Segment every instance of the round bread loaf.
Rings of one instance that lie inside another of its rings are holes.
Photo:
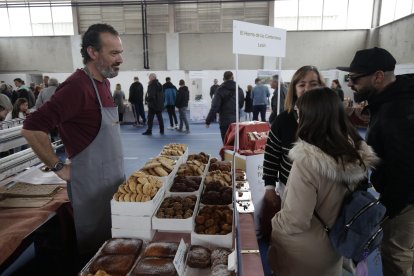
[[[145,250],[144,255],[146,257],[156,257],[169,258],[173,258],[175,255],[177,251],[178,247],[178,243],[168,242],[153,242],[148,245]]]
[[[173,262],[173,260],[169,258],[145,258],[141,260],[140,260],[136,267],[134,268],[130,274],[132,276],[145,276],[149,275],[166,276],[172,276],[176,275],[176,271]]]
[[[228,260],[228,256],[231,252],[229,249],[225,248],[217,248],[213,250],[211,254],[211,259],[212,267],[214,267],[221,264],[226,265],[227,268]]]
[[[96,258],[92,262],[90,266],[89,271],[94,274],[99,270],[102,270],[109,274],[113,276],[122,275],[126,275],[131,268],[135,260],[136,256],[131,254],[127,255],[101,255]]]
[[[210,266],[210,258],[211,252],[209,249],[202,246],[194,245],[192,245],[189,250],[187,258],[187,264],[189,267],[196,268],[205,268]]]
[[[112,238],[106,243],[102,250],[103,255],[104,254],[125,254],[123,255],[130,254],[136,255],[140,252],[142,245],[142,240],[138,239],[128,238]]]
[[[230,271],[229,273],[227,266],[228,265],[220,264],[216,266],[213,266],[212,268],[211,275],[214,276],[228,276],[230,275]]]

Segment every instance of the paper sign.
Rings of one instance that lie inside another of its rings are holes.
[[[241,54],[254,55],[273,57],[285,57],[286,53],[286,30],[267,26],[233,20],[233,53]]]
[[[236,250],[232,252],[228,257],[228,271],[236,271],[237,273],[237,252]]]
[[[208,75],[206,71],[189,71],[189,78],[192,79],[206,79]]]
[[[173,263],[179,276],[183,276],[184,275],[185,265],[185,258],[187,250],[187,247],[183,239],[181,239],[177,252],[174,258]]]

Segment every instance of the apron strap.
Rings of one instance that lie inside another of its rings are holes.
[[[85,66],[83,70],[87,74],[91,81],[93,86],[98,100],[100,105],[101,110],[103,106],[101,100],[96,84],[89,71],[87,67]]]

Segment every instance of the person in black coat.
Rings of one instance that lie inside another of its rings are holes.
[[[151,73],[149,76],[149,82],[147,92],[146,101],[148,104],[148,113],[147,130],[141,134],[146,135],[152,135],[152,129],[154,116],[156,115],[159,123],[160,129],[160,134],[163,135],[164,133],[164,124],[162,115],[162,111],[164,107],[164,96],[162,86],[159,82],[155,73]]]
[[[140,120],[140,116],[142,120],[142,123],[144,126],[146,122],[146,118],[144,108],[143,86],[142,85],[139,81],[139,77],[134,77],[134,81],[131,85],[129,89],[129,97],[128,101],[132,104],[135,110],[134,114],[135,118],[135,124],[138,125],[141,123]]]
[[[189,92],[188,88],[185,84],[184,80],[181,79],[179,82],[179,87],[176,98],[176,107],[178,108],[179,112],[179,119],[180,119],[178,131],[182,132],[183,130],[183,124],[185,124],[186,129],[186,133],[190,133],[189,124],[186,115],[189,99]]]
[[[235,92],[236,88],[236,84],[233,78],[233,73],[230,71],[226,71],[223,78],[224,82],[217,89],[213,98],[211,108],[206,119],[205,123],[207,128],[214,119],[217,113],[219,113],[219,120],[221,136],[223,143],[228,128],[230,124],[236,122],[236,96]],[[244,94],[242,89],[238,86],[238,107],[238,111],[243,107],[244,101]]]
[[[246,121],[248,121],[252,120],[253,105],[252,92],[252,85],[248,85],[247,88],[245,99],[244,98],[245,104],[245,108],[244,110],[246,114]]]
[[[414,132],[414,74],[396,76],[394,72],[396,63],[395,58],[385,49],[375,47],[357,51],[349,67],[337,67],[337,69],[349,72],[348,79],[348,86],[354,91],[354,95],[357,102],[367,101],[370,114],[369,130],[366,136],[367,143],[374,149],[381,161],[372,171],[370,179],[372,184],[380,195],[380,202],[386,206],[388,219],[382,223],[383,237],[381,248],[382,270],[385,276],[392,275],[412,275],[414,259],[413,251],[414,231]]]

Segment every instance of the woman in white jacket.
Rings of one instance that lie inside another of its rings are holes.
[[[355,129],[350,123],[344,111],[343,104],[332,90],[328,88],[317,88],[306,93],[298,100],[299,122],[297,134],[298,141],[288,154],[293,161],[293,165],[287,183],[281,209],[272,220],[272,241],[269,250],[269,263],[275,275],[287,276],[292,275],[326,276],[342,275],[342,257],[334,250],[322,225],[313,214],[315,209],[329,226],[333,225],[340,211],[344,198],[348,192],[344,182],[353,189],[366,178],[368,169],[373,166],[377,159],[371,148],[364,142]]]

